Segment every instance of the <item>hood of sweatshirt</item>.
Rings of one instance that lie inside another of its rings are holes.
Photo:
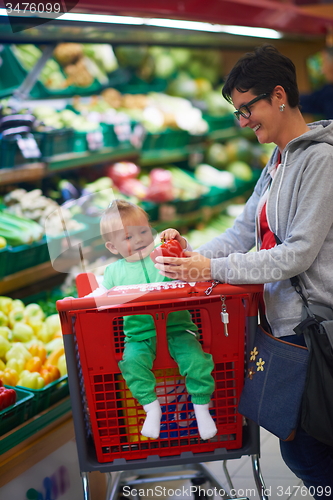
[[[321,120],[319,121],[308,124],[310,130],[304,134],[296,138],[289,142],[281,154],[281,164],[285,164],[287,160],[286,156],[289,157],[289,161],[293,161],[293,154],[299,155],[301,149],[305,150],[312,144],[321,143],[325,143],[333,146],[333,120]],[[267,165],[267,171],[270,172],[275,168],[279,152],[279,149],[276,147]]]

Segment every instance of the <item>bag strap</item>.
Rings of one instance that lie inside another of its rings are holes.
[[[305,328],[312,325],[317,324],[318,326],[318,322],[314,314],[310,311],[308,301],[303,293],[299,277],[298,275],[290,278],[290,281],[296,292],[300,296],[307,311],[308,317],[295,327],[294,330],[297,335],[301,335],[303,333],[306,345],[310,352],[311,346],[310,335],[306,332]],[[274,234],[275,240],[278,245],[282,243],[278,236]]]

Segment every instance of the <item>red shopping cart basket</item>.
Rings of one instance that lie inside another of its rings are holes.
[[[84,404],[87,436],[92,435],[98,462],[111,462],[117,459],[134,460],[156,455],[160,457],[179,456],[185,452],[200,453],[213,451],[218,448],[236,449],[242,446],[242,416],[236,411],[244,379],[244,364],[245,334],[248,316],[257,316],[257,298],[260,286],[235,286],[219,284],[213,288],[210,282],[191,284],[179,282],[171,282],[160,284],[148,284],[142,295],[142,287],[116,287],[97,300],[90,298],[69,299],[56,302],[61,319],[63,334],[74,336],[77,349],[76,358],[67,355],[67,364],[75,363],[80,373],[81,389]],[[199,436],[192,406],[176,364],[169,355],[166,337],[166,322],[169,313],[185,309],[191,312],[193,321],[197,324],[203,349],[212,354],[215,366],[213,373],[215,381],[215,389],[211,402],[211,412],[219,432],[211,440],[202,441]],[[157,336],[157,353],[153,368],[157,382],[156,390],[163,412],[160,436],[155,440],[146,438],[139,433],[145,416],[142,407],[134,400],[121,375],[118,364],[122,356],[124,341],[122,326],[124,315],[149,314],[154,318]],[[222,307],[230,315],[227,330],[222,320]]]

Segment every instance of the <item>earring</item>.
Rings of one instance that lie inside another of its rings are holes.
[[[285,104],[281,104],[279,107],[280,111],[283,112],[285,108]]]

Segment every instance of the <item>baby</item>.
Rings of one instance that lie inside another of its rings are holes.
[[[147,213],[142,208],[123,200],[115,200],[102,216],[100,225],[101,233],[107,249],[112,253],[123,257],[106,267],[101,286],[89,296],[98,296],[115,286],[170,281],[170,279],[160,275],[149,255],[155,247]],[[211,354],[203,351],[198,339],[197,327],[192,321],[189,311],[180,310],[169,314],[167,321],[167,336],[169,352],[179,367],[181,375],[185,377],[185,384],[192,401],[200,436],[204,440],[212,438],[218,431],[209,411],[209,404],[214,388],[214,380],[211,374],[214,366]],[[132,315],[124,317],[125,346],[122,359],[119,363],[120,370],[134,398],[142,405],[146,415],[141,434],[149,438],[155,439],[159,438],[162,413],[155,391],[156,381],[152,369],[156,353],[156,331],[152,315]],[[184,250],[187,246],[187,241],[174,229],[168,229],[162,233],[166,239],[177,239]]]

